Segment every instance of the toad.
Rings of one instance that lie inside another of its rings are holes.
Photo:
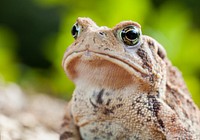
[[[90,18],[78,18],[72,29],[72,34],[75,40],[68,48],[64,55],[62,65],[68,77],[73,81],[76,86],[71,100],[68,105],[62,128],[61,140],[195,140],[200,139],[200,111],[193,101],[180,72],[177,68],[173,66],[167,56],[165,49],[157,41],[150,37],[142,34],[141,27],[138,23],[130,21],[124,21],[111,28],[97,26]]]

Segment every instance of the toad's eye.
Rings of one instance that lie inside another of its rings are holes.
[[[131,46],[135,46],[140,42],[140,38],[141,32],[139,28],[134,26],[128,26],[126,27],[122,30],[121,31],[120,35],[122,40],[126,45]]]
[[[75,23],[72,28],[71,31],[72,36],[76,39],[80,33],[80,26],[76,23]]]

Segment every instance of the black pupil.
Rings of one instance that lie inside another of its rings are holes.
[[[121,38],[126,45],[131,46],[135,46],[140,40],[140,30],[136,27],[133,26],[129,26],[125,28],[121,31]]]
[[[76,38],[78,31],[76,26],[74,25],[72,28],[71,32],[74,38],[75,37]]]
[[[126,33],[126,37],[131,40],[133,40],[139,37],[139,34],[136,30],[132,29],[127,32]]]

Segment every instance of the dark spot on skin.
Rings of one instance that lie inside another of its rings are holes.
[[[116,107],[119,108],[123,106],[123,104],[117,104]]]
[[[95,37],[93,37],[93,42],[96,43]]]
[[[152,111],[153,113],[153,117],[154,115],[157,119],[157,122],[163,131],[165,130],[165,126],[163,121],[160,119],[159,120],[158,114],[160,110],[160,106],[161,106],[156,97],[157,96],[151,95],[147,95],[148,101],[148,109]]]
[[[96,133],[100,130],[96,127],[95,128],[90,130],[91,133]]]
[[[151,117],[149,117],[151,116],[147,117],[146,121],[149,122],[151,121]]]
[[[76,46],[78,42],[76,42],[75,41],[74,46]]]
[[[134,136],[134,140],[141,140],[138,136]]]
[[[143,117],[145,116],[144,113],[143,113],[141,108],[138,108],[137,111],[137,115],[139,115]]]
[[[174,106],[173,106],[169,104],[167,105],[173,110],[174,110]]]
[[[110,128],[109,127],[109,125],[106,125],[106,129]]]
[[[70,117],[73,118],[73,115],[71,111],[70,112]]]
[[[100,138],[98,137],[94,137],[93,140],[100,140]]]
[[[104,108],[103,114],[108,115],[110,115],[112,113],[113,114],[114,113],[113,110],[115,109],[111,108],[113,109]]]
[[[105,46],[100,44],[98,47],[98,49],[100,49],[104,47]]]
[[[91,99],[91,97],[89,100],[91,104],[94,108],[95,108],[99,107],[93,103]]]
[[[88,45],[87,43],[85,46],[86,49],[89,49],[90,47],[89,43]]]
[[[132,106],[134,109],[135,103],[135,101],[132,102]]]
[[[144,78],[146,78],[150,76],[147,74],[141,73],[141,76]]]
[[[158,113],[160,109],[160,105],[159,102],[155,101],[153,104],[153,106],[154,112],[156,117],[158,117]]]
[[[101,91],[97,94],[97,98],[96,101],[98,104],[102,104],[103,102],[102,98],[104,91],[104,89],[100,90]]]
[[[149,81],[152,83],[154,83],[155,79],[155,74],[151,74],[149,77]]]
[[[155,46],[153,41],[147,41],[149,46]]]
[[[108,92],[107,91],[105,95],[108,96],[111,94]]]
[[[158,122],[160,126],[162,129],[163,131],[165,128],[163,121],[160,119],[158,119]]]
[[[139,48],[137,51],[138,56],[142,59],[143,64],[142,67],[149,70],[150,71],[152,71],[152,65],[150,61],[150,58],[148,58],[147,54],[148,53],[143,50],[144,49]]]
[[[104,48],[104,50],[109,50],[110,52],[110,49],[108,48]]]
[[[187,112],[183,109],[182,110],[182,111],[186,118],[189,118],[189,116]]]
[[[111,101],[111,99],[108,99],[106,104],[108,107]]]
[[[117,97],[118,102],[119,101],[122,101],[122,98],[121,97]]]
[[[187,99],[186,101],[188,105],[188,106],[194,103],[192,101]]]
[[[90,131],[91,133],[95,133],[95,129],[91,129]]]
[[[65,115],[63,118],[64,120],[69,121],[69,117]]]
[[[173,124],[176,120],[176,119],[173,115],[173,117],[171,117],[171,121]]]
[[[69,125],[69,121],[68,120],[64,120],[64,121],[61,125],[61,127],[65,127],[65,126]]]
[[[157,96],[159,99],[160,95],[160,92],[159,91],[155,91],[157,92],[156,98]]]
[[[110,133],[107,133],[108,137],[109,137],[113,136],[112,132],[108,132]]]
[[[83,44],[84,40],[83,38],[81,42],[82,42]]]
[[[66,139],[70,138],[74,136],[72,132],[64,132],[64,133],[60,135],[60,140],[68,140]]]
[[[153,115],[157,117],[158,119],[158,113],[160,109],[160,104],[157,100],[155,96],[151,95],[147,95],[148,101],[148,107],[149,105],[148,109],[152,111],[153,111]]]
[[[83,133],[83,134],[86,138],[87,134],[87,133]]]
[[[142,96],[140,95],[141,96],[137,97],[135,101],[138,103],[142,102],[141,101]]]

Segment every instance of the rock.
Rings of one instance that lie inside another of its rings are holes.
[[[65,105],[64,101],[50,97],[46,95],[41,94],[32,96],[25,94],[18,85],[12,83],[8,84],[0,83],[0,140],[55,140],[59,140],[59,130],[62,119],[64,115],[64,111]]]

